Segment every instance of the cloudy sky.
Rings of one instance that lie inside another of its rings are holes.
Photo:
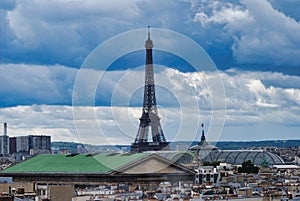
[[[155,0],[51,0],[47,1],[33,0],[0,0],[0,13],[0,122],[7,122],[9,127],[8,131],[10,136],[33,134],[50,134],[53,141],[72,141],[95,144],[129,144],[134,140],[139,122],[143,95],[144,69],[145,54],[142,43],[140,50],[130,52],[114,60],[111,65],[90,69],[83,69],[84,65],[91,54],[101,59],[106,58],[125,47],[129,48],[135,43],[125,40],[114,43],[114,48],[107,49],[103,52],[95,55],[95,49],[108,41],[116,41],[120,35],[142,29],[145,33],[144,41],[147,37],[146,27],[150,25],[158,30],[169,30],[193,41],[203,49],[215,64],[215,69],[200,69],[172,52],[154,50],[155,77],[158,107],[165,135],[168,140],[193,140],[199,138],[198,125],[204,121],[208,139],[212,141],[287,139],[300,139],[300,15],[298,11],[300,0],[167,0],[163,1]],[[183,49],[196,59],[203,58],[200,54],[188,48],[178,39],[177,49]],[[160,40],[153,37],[154,47],[172,40]],[[86,91],[78,95],[75,89],[79,86]],[[76,102],[79,97],[93,101]],[[215,88],[218,83],[223,88]],[[83,73],[85,79],[79,79]],[[97,82],[91,84],[92,79]]]

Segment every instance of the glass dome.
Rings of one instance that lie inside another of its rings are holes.
[[[284,164],[284,162],[281,157],[277,155],[267,151],[261,150],[217,150],[210,152],[203,160],[203,161],[208,162],[218,161],[228,163],[235,165],[240,165],[245,161],[250,160],[254,164],[258,166],[261,166],[262,164],[275,165],[280,164]]]

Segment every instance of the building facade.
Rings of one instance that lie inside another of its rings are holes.
[[[199,166],[196,171],[197,171],[196,175],[195,176],[195,183],[198,184],[214,184],[218,183],[219,178],[219,174],[216,168],[212,166]]]
[[[0,153],[3,157],[3,155],[8,155],[9,153],[9,137],[7,135],[3,135],[1,136],[0,137]]]
[[[17,152],[16,149],[16,137],[10,137],[9,140],[9,154],[12,154]]]
[[[10,146],[11,144],[10,150],[10,154],[19,153],[29,154],[31,153],[33,155],[39,153],[46,153],[50,151],[51,149],[51,136],[41,135],[29,135],[27,136],[19,136],[10,138]]]
[[[51,138],[50,136],[40,135],[30,135],[29,138],[30,144],[30,148],[32,149],[39,150],[37,149],[50,150],[51,148]]]
[[[20,153],[25,152],[29,152],[30,148],[29,144],[30,144],[29,136],[20,136],[16,137],[16,152],[18,153],[22,152]]]

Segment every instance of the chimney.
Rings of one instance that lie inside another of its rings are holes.
[[[7,133],[7,123],[4,123],[4,134],[6,137]]]

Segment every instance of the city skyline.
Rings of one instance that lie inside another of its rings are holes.
[[[199,1],[153,1],[149,2],[131,1],[116,1],[114,5],[111,1],[59,1],[47,2],[33,1],[29,2],[5,0],[0,3],[0,7],[3,13],[0,18],[4,29],[0,33],[1,57],[0,72],[0,122],[8,122],[8,135],[39,134],[51,135],[52,141],[73,141],[97,144],[104,142],[114,144],[128,144],[133,142],[138,126],[142,103],[142,87],[138,87],[134,94],[129,93],[133,86],[143,86],[145,53],[141,51],[133,52],[115,61],[106,71],[96,92],[95,105],[80,105],[75,108],[83,114],[95,114],[107,140],[97,139],[98,128],[90,127],[85,130],[86,136],[78,135],[73,120],[72,94],[76,77],[86,57],[100,44],[119,34],[138,29],[145,29],[149,25],[154,28],[172,30],[192,39],[206,51],[218,68],[214,71],[198,71],[176,55],[154,50],[155,81],[158,85],[157,90],[157,102],[164,132],[168,141],[185,139],[182,133],[191,133],[188,140],[199,140],[200,134],[195,129],[191,130],[188,124],[177,134],[178,124],[182,117],[177,108],[191,114],[190,119],[198,124],[202,121],[206,125],[205,129],[209,131],[211,112],[218,112],[218,108],[211,109],[211,93],[201,78],[209,80],[219,76],[224,84],[226,109],[224,129],[218,140],[208,132],[207,140],[212,141],[223,140],[227,141],[281,139],[299,139],[300,121],[300,14],[294,10],[300,3],[296,1],[265,0]],[[193,114],[193,107],[181,107],[190,103],[188,99],[183,103],[177,100],[185,100],[188,96],[198,101],[199,113]],[[94,72],[90,71],[88,76],[93,76]],[[108,48],[107,53],[115,50]],[[78,119],[86,122],[90,119]]]

